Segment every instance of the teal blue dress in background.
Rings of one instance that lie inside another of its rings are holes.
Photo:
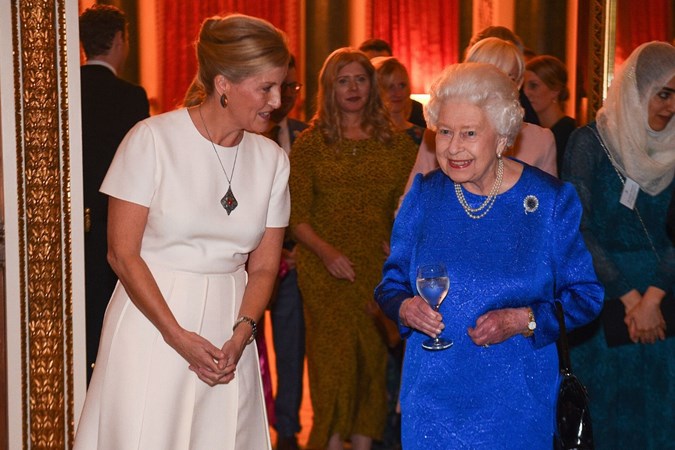
[[[603,290],[594,273],[591,259],[579,230],[581,206],[573,187],[525,164],[521,177],[511,189],[497,196],[494,206],[485,217],[475,220],[468,217],[456,198],[453,182],[440,169],[416,178],[399,211],[392,234],[391,253],[383,269],[383,278],[374,295],[387,316],[398,322],[398,312],[402,301],[416,294],[416,269],[419,264],[441,262],[448,267],[451,289],[440,309],[445,326],[442,336],[454,340],[454,346],[444,351],[430,352],[420,346],[428,336],[400,325],[403,336],[407,337],[400,398],[402,413],[402,442],[404,450],[513,449],[550,449],[552,444],[555,404],[558,380],[558,362],[555,342],[560,332],[554,313],[554,299],[564,304],[567,326],[573,328],[591,321],[601,310]],[[475,345],[466,330],[474,326],[478,317],[492,309],[531,306],[538,325],[532,337],[515,336],[486,348]],[[464,191],[467,202],[475,206],[486,199]]]
[[[595,123],[573,132],[565,154],[562,177],[575,185],[584,209],[581,229],[594,262],[598,277],[605,287],[605,299],[619,297],[634,288],[643,293],[649,285],[658,287],[668,292],[673,290],[675,271],[673,248],[666,234],[666,214],[675,182],[654,198],[640,190],[636,204],[640,215],[660,256],[659,263],[636,213],[619,203],[623,185],[594,132]],[[675,449],[675,337],[651,345],[636,344],[610,348],[606,345],[602,329],[598,326],[590,339],[572,349],[572,367],[589,391],[596,449],[655,450]]]

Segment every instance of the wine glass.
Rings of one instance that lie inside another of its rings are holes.
[[[449,290],[449,279],[447,271],[443,264],[426,264],[418,267],[417,272],[416,284],[419,295],[436,311],[438,311]],[[453,341],[444,339],[437,336],[436,338],[429,338],[422,343],[422,347],[428,350],[443,350],[453,346]]]

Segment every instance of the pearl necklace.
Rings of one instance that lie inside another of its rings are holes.
[[[469,206],[464,196],[461,185],[455,181],[454,184],[455,192],[459,202],[468,216],[473,219],[479,219],[485,216],[491,209],[496,199],[497,194],[502,185],[504,166],[501,156],[498,160],[497,176],[492,188],[486,199],[480,206],[473,208]]]

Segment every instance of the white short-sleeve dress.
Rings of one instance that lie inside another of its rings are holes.
[[[233,323],[237,318],[247,280],[245,265],[249,253],[257,247],[267,227],[285,227],[288,223],[290,200],[287,184],[289,165],[286,153],[270,140],[246,131],[239,146],[231,186],[239,205],[229,216],[219,202],[228,189],[228,183],[211,143],[197,131],[186,108],[145,119],[132,129],[121,144],[101,188],[109,196],[149,207],[149,214],[142,241],[141,255],[149,267],[167,303],[181,326],[199,334],[218,347],[231,337]],[[239,362],[234,380],[228,384],[211,387],[199,380],[182,357],[166,344],[158,331],[130,300],[119,282],[106,312],[98,356],[75,439],[76,450],[271,449],[256,346],[247,346]],[[229,173],[235,163],[236,148],[216,147],[223,166]]]

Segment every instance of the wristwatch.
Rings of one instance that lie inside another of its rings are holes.
[[[523,332],[523,336],[528,337],[532,336],[537,326],[533,312],[531,308],[528,308],[528,322],[527,326],[528,330],[524,333]]]

